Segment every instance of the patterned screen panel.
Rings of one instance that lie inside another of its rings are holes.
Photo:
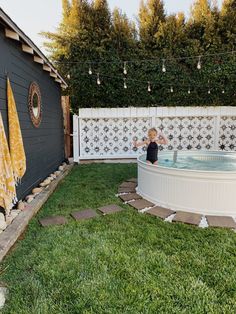
[[[115,118],[111,117],[107,118],[80,118],[80,156],[85,158],[108,157],[117,157],[134,156],[141,153],[147,149],[144,147],[137,149],[133,148],[133,141],[140,141],[145,139],[149,128],[154,126],[159,130],[165,134],[169,141],[168,145],[160,146],[160,150],[202,150],[212,150],[216,149],[229,150],[236,150],[236,116],[221,116],[219,120],[216,116],[180,116],[174,117],[172,116],[164,117],[125,117]],[[219,122],[217,127],[217,120]]]
[[[232,151],[232,150],[235,151],[236,149],[236,117],[234,116],[222,116],[220,122],[220,127],[219,144],[219,148],[223,150]]]
[[[176,150],[209,149],[214,149],[214,126],[215,122],[214,117],[165,117],[163,118],[157,118],[156,121],[157,128],[162,131],[169,140],[169,145],[166,147],[160,147],[160,149]]]
[[[80,127],[81,131],[81,138],[80,136],[81,144],[81,156],[110,156],[129,155],[136,154],[137,152],[141,152],[146,149],[144,148],[135,149],[133,146],[133,141],[142,140],[146,136],[147,132],[150,127],[151,118],[100,118],[98,119],[81,119],[81,123]]]

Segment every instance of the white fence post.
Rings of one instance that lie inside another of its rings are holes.
[[[221,116],[219,112],[218,112],[215,118],[215,123],[214,138],[214,150],[218,150],[219,149],[219,145],[220,131],[220,122]]]
[[[74,162],[79,162],[79,144],[80,146],[79,139],[79,127],[78,123],[79,121],[79,117],[77,115],[73,115],[73,152]]]

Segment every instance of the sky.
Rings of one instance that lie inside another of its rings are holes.
[[[13,20],[31,39],[35,44],[45,52],[43,48],[43,43],[44,39],[38,34],[42,31],[55,31],[61,19],[62,10],[61,7],[61,0],[40,0],[42,1],[34,0],[0,0],[0,6]],[[135,19],[138,13],[140,0],[108,0],[111,9],[118,7],[131,18]],[[169,13],[174,13],[182,11],[188,15],[190,7],[194,0],[164,0],[166,11]],[[222,4],[222,0],[218,0],[218,4]]]

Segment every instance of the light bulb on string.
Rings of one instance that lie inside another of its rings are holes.
[[[124,62],[124,66],[123,71],[124,75],[127,75],[128,71],[127,70],[127,62]]]
[[[226,93],[225,92],[224,88],[222,91],[222,94]]]
[[[149,81],[148,84],[148,92],[151,92],[151,85]]]
[[[173,93],[174,92],[173,87],[171,85],[170,92]]]
[[[69,80],[71,78],[70,74],[67,74],[67,79]]]
[[[201,57],[200,55],[198,61],[197,65],[197,69],[200,70],[201,68]]]
[[[208,94],[211,94],[210,85],[210,80],[208,80]]]
[[[163,59],[162,70],[163,74],[164,73],[166,72],[165,59]]]
[[[92,73],[92,69],[90,65],[89,68],[89,72],[88,70],[89,75],[92,75],[93,71]]]
[[[191,91],[189,87],[188,92],[188,94],[191,94]]]
[[[124,77],[124,89],[127,89],[126,77],[125,79]]]
[[[100,78],[99,73],[97,73],[97,85],[101,85],[101,81]]]

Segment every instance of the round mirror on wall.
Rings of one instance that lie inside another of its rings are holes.
[[[41,96],[39,87],[37,83],[36,82],[32,82],[30,86],[29,91],[28,103],[29,111],[31,119],[32,122],[35,127],[39,127],[42,117],[42,111]]]

